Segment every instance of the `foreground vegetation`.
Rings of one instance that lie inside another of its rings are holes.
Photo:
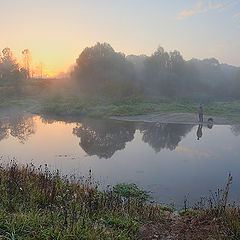
[[[96,185],[92,182],[91,174],[86,178],[77,179],[73,176],[65,177],[61,177],[58,171],[54,172],[50,172],[46,166],[37,168],[32,165],[19,167],[15,162],[0,168],[0,238],[3,239],[157,239],[168,236],[168,239],[239,239],[240,235],[240,209],[236,206],[227,206],[227,198],[229,189],[232,179],[230,176],[225,190],[219,195],[219,198],[212,198],[213,201],[208,200],[208,207],[205,206],[202,201],[194,209],[190,210],[186,208],[182,211],[180,216],[174,216],[170,208],[165,208],[160,205],[153,205],[148,202],[149,196],[147,192],[139,189],[135,184],[120,184],[106,191],[100,191]]]
[[[164,218],[164,213],[160,207],[147,205],[145,203],[148,198],[147,192],[141,190],[135,185],[117,185],[112,190],[106,191],[99,191],[96,186],[92,182],[90,174],[87,179],[78,180],[73,177],[68,177],[60,178],[59,172],[50,173],[47,167],[37,169],[33,166],[19,167],[14,163],[0,169],[0,192],[1,196],[0,205],[0,238],[3,239],[132,239],[136,238],[141,224],[149,221],[160,220]]]

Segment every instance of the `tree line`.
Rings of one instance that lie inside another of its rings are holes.
[[[179,51],[166,52],[161,46],[150,56],[142,55],[133,55],[125,56],[125,54],[116,52],[108,43],[98,43],[94,46],[85,48],[77,59],[73,70],[71,76],[77,84],[81,90],[90,94],[97,94],[109,96],[128,96],[132,94],[147,94],[170,97],[211,98],[225,99],[229,98],[234,99],[240,98],[240,68],[225,64],[220,64],[218,60],[214,58],[200,60],[196,59],[192,59],[188,61],[184,60]]]
[[[154,53],[150,56],[142,55],[126,55],[116,51],[107,43],[98,43],[95,45],[84,49],[77,59],[73,69],[70,74],[69,84],[74,89],[74,93],[96,95],[112,97],[118,97],[142,95],[150,95],[168,97],[181,97],[201,99],[240,99],[240,68],[225,64],[221,64],[217,59],[213,58],[200,60],[196,59],[192,59],[188,61],[184,59],[179,51],[166,52],[162,47],[158,47]],[[15,93],[21,93],[27,79],[31,79],[30,68],[31,55],[28,49],[22,50],[23,62],[21,66],[14,57],[10,48],[4,48],[0,57],[0,87],[8,87],[13,88]],[[59,89],[61,84],[59,80]]]

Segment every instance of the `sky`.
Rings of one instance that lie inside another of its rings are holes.
[[[92,46],[97,42],[107,42],[118,52],[122,52],[126,54],[143,54],[150,55],[156,50],[158,46],[162,46],[166,51],[179,50],[186,60],[196,57],[200,59],[214,57],[223,63],[240,66],[240,0],[153,0],[27,0],[0,0],[1,12],[0,30],[1,28],[0,48],[10,47],[16,57],[20,59],[22,50],[27,49],[31,50],[33,64],[43,63],[44,72],[52,76],[60,72],[67,71],[70,65],[74,64],[76,59],[85,47]]]

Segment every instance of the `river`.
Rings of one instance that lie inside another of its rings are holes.
[[[191,204],[200,200],[201,196],[210,196],[210,191],[214,191],[225,186],[229,172],[233,175],[233,183],[230,189],[230,200],[240,202],[240,126],[221,125],[205,126],[186,124],[170,124],[131,122],[111,120],[102,120],[88,119],[61,121],[50,118],[45,118],[23,114],[17,114],[13,117],[1,119],[0,124],[0,150],[1,162],[6,163],[13,159],[19,163],[32,163],[37,166],[47,164],[51,170],[58,169],[64,174],[80,176],[87,176],[90,169],[95,180],[102,186],[113,185],[119,183],[134,183],[151,192],[152,198],[157,201],[168,204],[172,203],[177,206],[182,206],[185,198]]]

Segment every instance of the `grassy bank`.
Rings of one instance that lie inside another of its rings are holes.
[[[176,99],[170,99],[154,97],[130,97],[119,99],[110,99],[93,97],[91,98],[87,97],[83,98],[77,97],[65,98],[58,96],[46,100],[39,106],[38,111],[42,113],[62,116],[83,115],[87,115],[91,117],[99,117],[120,116],[130,116],[147,114],[158,113],[179,112],[196,113],[199,107],[199,101],[194,100]],[[240,117],[240,102],[238,101],[219,102],[215,101],[209,101],[204,104],[204,111],[206,115],[225,117],[236,119]]]
[[[104,192],[98,191],[91,181],[91,176],[81,181],[71,178],[60,178],[58,172],[50,173],[47,168],[34,168],[34,166],[18,167],[15,163],[0,169],[0,191],[1,195],[0,206],[0,238],[3,239],[134,239],[138,234],[140,225],[145,222],[164,219],[164,213],[160,207],[155,207],[144,204],[148,197],[147,192],[141,190],[135,185],[117,185],[113,190]]]
[[[231,181],[230,177],[226,188],[216,203],[214,201],[207,207],[199,203],[195,209],[184,209],[179,216],[173,216],[171,209],[165,208],[160,205],[152,205],[147,202],[149,196],[147,192],[139,189],[135,184],[120,184],[107,191],[99,191],[96,185],[92,183],[91,175],[84,179],[78,180],[73,176],[67,177],[61,177],[57,171],[53,173],[48,170],[46,166],[37,168],[32,165],[28,166],[20,167],[14,163],[0,168],[0,239],[42,239],[160,239],[167,236],[171,239],[239,239],[240,235],[240,209],[237,207],[231,207],[227,206],[227,197]]]
[[[47,94],[46,96],[36,97],[33,96],[29,97],[0,97],[0,109],[4,109],[17,107],[31,113],[38,114],[43,114],[63,117],[86,116],[96,118],[107,118],[110,116],[131,116],[149,114],[168,113],[172,112],[193,113],[197,113],[199,107],[199,103],[203,101],[204,109],[204,113],[207,115],[222,117],[226,117],[239,122],[240,116],[240,101],[217,101],[200,99],[173,99],[158,97],[140,96],[136,97],[114,98],[110,98],[94,96],[70,96],[56,95],[49,97]]]

